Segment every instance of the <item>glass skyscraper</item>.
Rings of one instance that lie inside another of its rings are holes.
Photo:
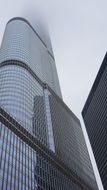
[[[33,28],[29,23],[29,22],[22,18],[12,18],[7,24],[4,35],[0,51],[0,137],[0,189],[5,190],[64,190],[98,190],[97,185],[83,135],[81,126],[78,119],[70,110],[63,101],[60,89],[59,82],[55,65],[55,62],[50,40],[47,33],[37,27]]]
[[[85,125],[86,125],[87,132],[89,136],[90,141],[93,151],[98,168],[101,179],[105,190],[107,189],[107,53],[102,64],[100,68],[94,83],[86,102],[82,112],[83,117]]]

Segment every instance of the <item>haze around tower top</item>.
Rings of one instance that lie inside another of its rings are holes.
[[[106,8],[107,6],[107,1],[105,0],[70,0],[31,0],[12,0],[8,1],[6,0],[2,0],[0,6],[0,42],[1,42],[3,35],[6,23],[13,17],[17,17],[17,16],[26,18],[33,26],[35,29],[35,24],[37,24],[37,21],[41,21],[49,31],[51,38],[53,49],[54,54],[61,88],[64,101],[70,108],[79,118],[82,122],[81,116],[81,112],[86,100],[97,73],[105,54],[107,50],[107,22],[106,24],[107,12]],[[96,174],[98,178],[99,188],[101,190],[103,189],[99,178],[98,174]],[[88,138],[85,131],[86,141]],[[95,168],[96,173],[97,172]]]

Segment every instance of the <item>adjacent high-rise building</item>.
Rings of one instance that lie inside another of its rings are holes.
[[[84,107],[82,113],[84,121],[87,131],[90,141],[93,151],[98,168],[101,178],[103,185],[105,190],[107,189],[107,53],[98,73],[92,88]]]
[[[0,189],[5,190],[11,190],[15,189],[20,190],[98,190],[89,156],[86,146],[80,122],[78,119],[63,102],[58,79],[53,52],[52,51],[51,43],[47,33],[35,26],[35,30],[29,23],[29,22],[22,18],[12,18],[7,24],[4,35],[0,51],[0,136],[1,134],[0,143]]]

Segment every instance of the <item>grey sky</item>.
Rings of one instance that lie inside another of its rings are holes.
[[[56,62],[63,98],[66,103],[76,115],[80,118],[82,123],[81,112],[94,80],[103,59],[107,49],[107,20],[106,22],[107,14],[107,0],[31,0],[17,0],[19,1],[12,0],[8,1],[4,0],[1,0],[0,9],[0,41],[1,41],[4,30],[5,25],[10,18],[17,16],[21,16],[26,18],[34,24],[36,19],[38,15],[44,19],[48,25],[50,32],[51,39]],[[96,172],[100,190],[102,189],[97,172],[95,167]],[[87,142],[88,139],[85,131],[85,135]],[[84,131],[84,125],[83,129]]]

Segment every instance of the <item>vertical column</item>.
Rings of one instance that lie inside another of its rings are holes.
[[[52,125],[51,114],[50,109],[49,98],[49,94],[48,89],[44,89],[44,94],[45,102],[46,116],[47,126],[48,136],[49,148],[54,152],[55,152],[55,148],[54,139]]]

